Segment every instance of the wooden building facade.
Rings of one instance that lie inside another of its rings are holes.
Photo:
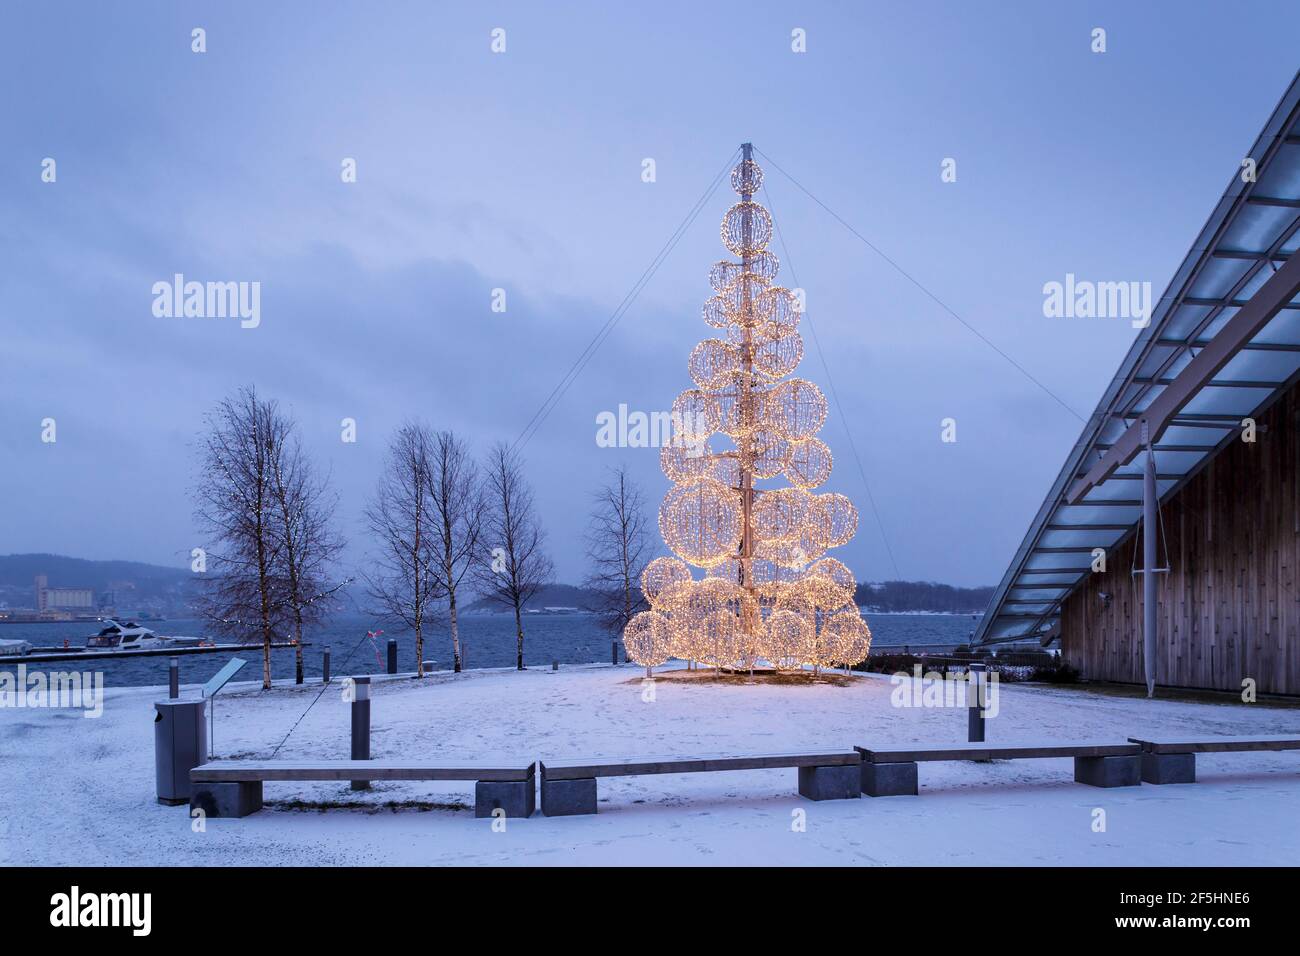
[[[1161,506],[1165,536],[1158,552],[1163,563],[1166,543],[1171,570],[1158,576],[1158,685],[1240,691],[1249,679],[1259,693],[1300,695],[1300,598],[1295,575],[1300,559],[1300,387],[1294,385],[1258,418],[1254,443],[1236,438]],[[1060,640],[1063,657],[1088,679],[1142,683],[1142,580],[1131,571],[1142,563],[1134,558],[1137,536],[1131,536],[1108,553],[1106,573],[1094,573],[1061,605]]]

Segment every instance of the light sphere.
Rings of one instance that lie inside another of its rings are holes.
[[[708,472],[708,476],[722,483],[730,488],[737,489],[740,484],[740,465],[738,453],[732,452],[725,452],[712,455]]]
[[[871,631],[855,606],[830,616],[823,626],[828,633],[833,663],[851,667],[862,662],[869,655],[871,643]]]
[[[701,310],[704,321],[713,328],[726,329],[731,325],[731,317],[728,306],[728,302],[722,293],[725,292],[725,288],[718,294],[713,296],[706,300]]]
[[[792,484],[802,488],[809,489],[822,484],[829,478],[832,468],[832,461],[829,447],[818,438],[814,437],[790,443],[788,460],[785,469],[785,475]]]
[[[735,255],[743,258],[753,256],[764,251],[772,236],[772,220],[767,210],[760,204],[750,201],[742,201],[729,208],[722,221],[721,232],[723,244]]]
[[[760,166],[752,160],[746,159],[731,170],[731,184],[734,191],[741,195],[757,193],[761,187],[763,180],[763,173]]]
[[[653,608],[659,608],[662,602],[664,608],[668,608],[668,604],[665,600],[666,593],[675,586],[690,583],[692,579],[689,567],[682,561],[676,558],[666,556],[653,559],[642,572],[641,581],[642,593]]]
[[[749,258],[749,271],[766,279],[770,282],[777,276],[780,266],[779,259],[769,250],[764,250]]]
[[[670,480],[676,483],[686,483],[702,477],[710,477],[712,473],[713,458],[706,443],[698,445],[694,444],[680,445],[673,443],[661,447],[660,454],[661,469]]]
[[[742,328],[753,328],[765,322],[768,317],[766,305],[769,301],[764,295],[769,285],[768,280],[751,272],[744,272],[719,296],[725,303],[726,311],[731,323]]]
[[[772,390],[769,400],[769,420],[773,428],[793,442],[812,437],[824,424],[827,412],[827,403],[821,391],[812,383],[802,379],[788,379],[783,381]]]
[[[623,639],[625,650],[629,658],[639,664],[649,667],[664,663],[670,658],[671,627],[668,620],[657,611],[651,610],[641,612],[631,618],[624,630]]]
[[[752,457],[752,471],[758,478],[773,478],[787,468],[791,445],[782,437],[769,429],[756,429],[750,436],[750,453]]]
[[[798,669],[803,662],[803,650],[811,641],[811,626],[807,620],[791,609],[775,610],[767,622],[764,637],[760,645],[762,656],[778,670]]]
[[[767,319],[781,328],[793,330],[799,325],[801,315],[797,298],[792,291],[784,287],[774,286],[764,290],[762,310]]]
[[[717,398],[708,392],[701,389],[689,389],[679,394],[672,405],[671,414],[674,440],[680,439],[683,445],[706,439],[718,430],[721,414]]]
[[[846,496],[836,493],[828,493],[816,496],[816,506],[820,515],[820,523],[825,527],[825,537],[828,547],[839,547],[848,543],[856,533],[858,522],[858,510]]]
[[[789,540],[797,536],[806,519],[812,498],[804,489],[792,488],[781,488],[765,491],[757,499],[752,511],[753,527],[759,538],[768,542]]]
[[[715,292],[721,293],[727,289],[744,270],[744,263],[730,260],[720,260],[710,269],[709,281]]]
[[[660,507],[659,526],[666,545],[679,557],[698,566],[707,567],[726,559],[739,545],[742,527],[742,508],[739,494],[715,479],[705,477],[672,487]]]
[[[808,573],[810,578],[817,581],[819,589],[824,589],[826,600],[817,602],[819,608],[838,608],[854,600],[857,583],[851,571],[841,562],[834,558],[822,558],[811,565]]]
[[[715,389],[727,383],[731,374],[740,369],[741,356],[737,349],[720,339],[706,339],[698,344],[691,353],[687,364],[692,379],[701,389]]]
[[[794,329],[784,329],[770,322],[766,322],[753,337],[753,361],[755,369],[770,379],[779,379],[793,372],[802,360],[804,353],[802,336]]]

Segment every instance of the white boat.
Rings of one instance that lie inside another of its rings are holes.
[[[133,622],[120,623],[115,620],[106,618],[101,621],[105,626],[99,633],[88,638],[86,642],[86,649],[124,651],[198,645],[201,638],[160,636],[148,628]]]
[[[0,656],[23,656],[30,652],[32,646],[28,641],[18,640],[0,639]]]

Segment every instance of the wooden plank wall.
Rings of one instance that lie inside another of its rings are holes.
[[[1244,679],[1253,677],[1258,692],[1300,695],[1300,598],[1296,586],[1296,569],[1300,559],[1300,393],[1295,386],[1261,416],[1255,443],[1236,440],[1162,507],[1172,570],[1158,582],[1158,685],[1240,690]],[[1141,575],[1132,576],[1135,536],[1107,555],[1107,573],[1095,573],[1062,607],[1061,642],[1063,657],[1090,679],[1143,683]]]

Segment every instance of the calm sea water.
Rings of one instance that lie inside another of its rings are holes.
[[[382,673],[386,668],[386,643],[391,638],[397,640],[399,670],[415,669],[414,635],[387,629],[373,644],[365,632],[383,627],[372,618],[356,615],[340,615],[307,635],[310,645],[304,649],[305,676],[320,679],[323,648],[330,646],[332,675]],[[524,659],[528,666],[549,666],[551,662],[570,663],[608,662],[611,658],[611,638],[590,615],[582,614],[530,615],[525,621]],[[975,615],[907,615],[867,614],[875,647],[966,642],[975,628]],[[462,616],[460,630],[465,667],[510,667],[516,662],[513,615],[490,614]],[[64,667],[104,671],[106,686],[166,685],[167,656],[74,662]],[[0,638],[24,640],[38,646],[60,646],[66,638],[73,647],[84,646],[86,636],[99,630],[95,622],[0,624]],[[234,655],[249,661],[238,679],[260,679],[261,649],[251,644],[245,651],[180,656],[181,683],[200,683],[207,680]],[[424,656],[437,670],[450,670],[452,657],[449,633],[446,624],[426,629]],[[205,636],[210,633],[202,621],[177,619],[147,623],[159,635]],[[294,650],[272,650],[273,677],[294,677]],[[12,670],[19,659],[0,658],[0,670]],[[32,665],[57,669],[58,663]]]

